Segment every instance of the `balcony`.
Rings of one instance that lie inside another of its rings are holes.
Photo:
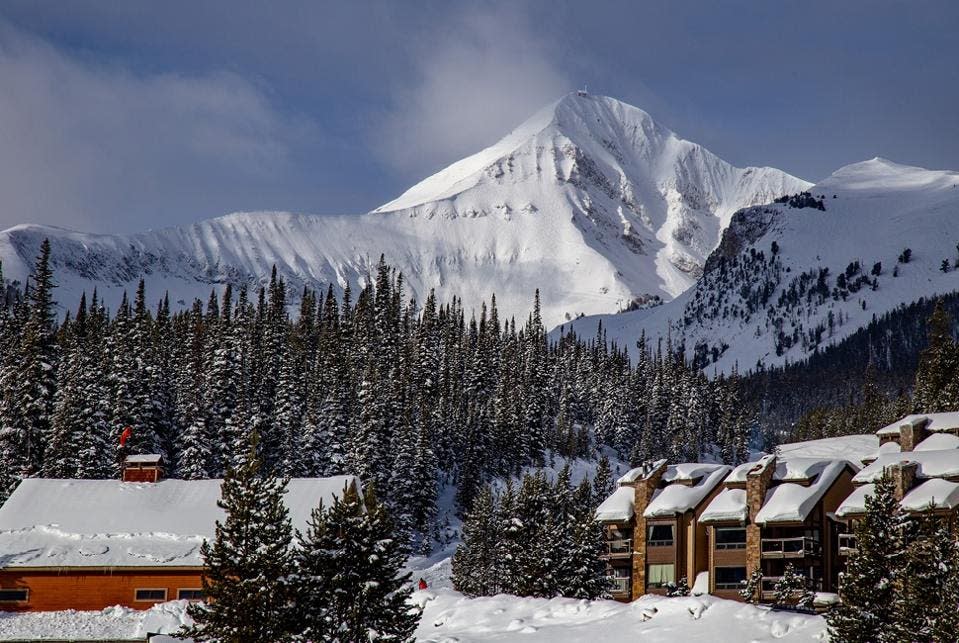
[[[607,559],[626,558],[630,556],[632,552],[632,539],[621,539],[619,540],[609,540],[605,542],[604,550],[601,554],[601,558]]]
[[[764,576],[761,583],[761,601],[771,601],[776,599],[776,585],[782,577]],[[807,579],[807,589],[817,591],[821,591],[821,581],[815,581],[812,579]],[[789,598],[799,599],[803,595],[803,590],[799,589],[794,589],[790,594]]]
[[[838,535],[838,552],[840,556],[847,556],[857,553],[857,540],[855,534],[843,533]]]
[[[761,553],[763,558],[772,559],[779,559],[802,558],[809,556],[818,556],[820,552],[820,548],[819,543],[812,538],[808,537],[793,537],[791,538],[764,538],[761,542]]]

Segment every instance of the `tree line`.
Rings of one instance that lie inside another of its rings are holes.
[[[595,337],[581,338],[565,331],[550,337],[541,319],[538,293],[525,323],[501,319],[494,298],[469,312],[459,299],[439,303],[431,292],[422,303],[408,296],[403,277],[382,260],[359,293],[329,287],[325,293],[304,291],[298,310],[288,310],[286,284],[275,275],[261,288],[227,286],[181,311],[172,310],[168,294],[151,306],[143,283],[113,311],[95,290],[62,315],[55,303],[55,277],[50,268],[50,245],[46,241],[23,290],[0,300],[0,498],[23,477],[106,478],[115,476],[125,454],[162,453],[170,476],[191,479],[220,477],[242,460],[251,430],[261,435],[264,472],[283,477],[355,474],[377,487],[403,533],[418,534],[426,548],[441,521],[436,504],[439,485],[455,484],[458,510],[466,513],[487,481],[518,475],[525,467],[549,465],[557,456],[595,458],[599,446],[608,445],[634,464],[649,458],[695,460],[707,450],[734,464],[746,458],[753,419],[737,377],[709,379],[686,363],[670,344],[650,346],[642,339],[636,364],[599,329]],[[133,433],[122,449],[117,439],[128,425]]]

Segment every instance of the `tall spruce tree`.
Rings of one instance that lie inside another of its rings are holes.
[[[315,510],[307,532],[298,536],[296,555],[296,581],[301,622],[296,626],[305,640],[335,643],[358,642],[411,641],[420,617],[419,610],[408,602],[412,590],[409,586],[410,574],[402,572],[406,557],[403,544],[398,540],[385,506],[377,501],[372,487],[368,487],[363,499],[355,493],[345,493],[328,508],[321,507]]]
[[[294,569],[292,553],[293,534],[288,511],[283,502],[286,481],[263,476],[258,436],[252,432],[246,458],[237,469],[227,469],[218,505],[226,513],[224,522],[216,521],[214,542],[205,541],[200,548],[206,570],[202,580],[207,603],[189,605],[188,612],[195,624],[183,633],[195,640],[222,643],[274,643],[291,640],[296,626],[294,618],[295,598],[289,579]]]

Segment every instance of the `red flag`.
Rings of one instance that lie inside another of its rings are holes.
[[[132,433],[132,427],[126,426],[122,432],[120,438],[119,443],[121,447],[125,446],[127,440],[131,437]]]

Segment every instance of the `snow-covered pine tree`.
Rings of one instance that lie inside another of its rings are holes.
[[[321,507],[315,511],[306,534],[298,536],[295,581],[298,593],[299,621],[297,628],[304,640],[338,643],[366,641],[371,643],[411,641],[420,617],[420,611],[408,602],[411,593],[409,573],[401,573],[406,560],[404,546],[397,538],[385,507],[376,500],[372,487],[368,487],[363,500],[355,494],[346,493],[328,508]]]
[[[935,515],[930,513],[910,521],[907,526],[905,551],[898,565],[900,571],[895,582],[894,617],[880,638],[881,643],[890,643],[909,640],[945,642],[959,641],[956,595],[959,591],[952,585],[956,580],[957,545],[945,519]]]
[[[614,490],[614,481],[610,462],[608,456],[601,454],[593,481],[593,503],[596,507],[605,500]]]
[[[214,541],[204,541],[201,552],[206,570],[202,580],[206,602],[189,605],[188,612],[196,623],[182,634],[197,641],[210,641],[218,643],[272,643],[293,640],[295,600],[289,578],[294,570],[292,549],[293,533],[287,509],[283,503],[286,481],[263,476],[258,436],[252,431],[246,458],[236,469],[228,469],[222,485],[221,498],[218,503],[226,515],[224,522],[216,521]]]
[[[463,525],[463,541],[458,547],[452,559],[452,570],[451,579],[455,589],[469,596],[491,596],[501,591],[501,581],[498,576],[500,564],[501,544],[503,523],[499,520],[497,503],[491,487],[486,486],[480,491],[467,515]]]
[[[893,483],[887,474],[875,483],[873,495],[866,498],[866,514],[856,527],[857,553],[849,557],[845,571],[840,576],[841,605],[827,615],[830,636],[837,640],[850,643],[877,643],[894,621],[896,598],[895,588],[900,576],[904,549],[902,533],[903,523],[898,501],[895,497]]]

